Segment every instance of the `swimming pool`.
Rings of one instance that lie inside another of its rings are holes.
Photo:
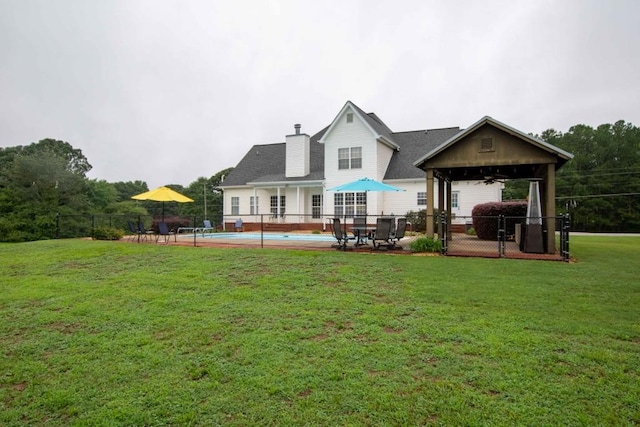
[[[262,234],[264,240],[291,241],[307,241],[330,242],[336,241],[333,236],[325,234],[311,234],[289,233],[270,233],[266,232]],[[218,233],[206,233],[203,238],[218,239],[252,240],[261,240],[261,233],[251,232],[220,232]],[[197,238],[201,238],[200,234]]]

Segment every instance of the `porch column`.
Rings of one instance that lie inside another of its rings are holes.
[[[253,191],[254,209],[254,222],[257,222],[259,217],[259,210],[258,212],[259,207],[258,203],[257,192],[256,187],[253,187]]]
[[[300,222],[300,213],[301,215],[300,208],[300,188],[298,185],[296,188],[297,205],[298,223]]]
[[[446,210],[445,195],[445,183],[441,176],[438,180],[438,202],[439,212],[441,215],[443,211]],[[444,232],[441,220],[440,215],[437,221],[438,227],[437,226],[438,232],[438,238],[442,237]]]
[[[555,173],[555,164],[550,162],[547,166],[545,185],[545,210],[544,215],[547,219],[547,253],[554,254],[556,249],[555,246],[555,225],[556,227],[555,218],[556,214],[555,205],[556,190]]]
[[[427,175],[426,182],[427,203],[426,218],[426,236],[432,238],[434,237],[434,226],[433,222],[434,208],[434,170],[430,168],[426,170]]]
[[[276,222],[280,222],[280,214],[281,210],[280,201],[280,187],[277,187],[277,194],[276,213]]]

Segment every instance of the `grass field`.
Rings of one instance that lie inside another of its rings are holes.
[[[0,425],[327,425],[638,425],[640,416],[640,237],[573,237],[575,263],[258,249],[216,249],[77,240],[0,244]]]

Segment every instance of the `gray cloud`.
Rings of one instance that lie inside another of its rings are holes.
[[[316,2],[284,1],[164,1],[0,0],[0,94],[0,146],[24,145],[48,137],[62,139],[81,149],[94,167],[89,176],[110,181],[146,180],[151,187],[171,183],[186,185],[201,176],[208,176],[236,164],[252,144],[280,142],[298,121],[309,134],[320,129],[331,121],[347,99],[370,111],[376,111],[394,131],[468,125],[487,114],[524,131],[538,133],[550,127],[564,131],[576,123],[596,125],[621,119],[640,124],[638,43],[640,31],[634,20],[640,10],[635,1],[536,1],[442,2],[413,0],[393,3],[380,1],[338,1]]]

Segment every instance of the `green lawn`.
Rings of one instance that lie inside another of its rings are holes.
[[[571,249],[577,263],[436,257],[265,249],[219,249],[75,240],[0,245],[0,425],[11,425],[392,425],[638,425],[640,418],[640,237],[573,237]]]

